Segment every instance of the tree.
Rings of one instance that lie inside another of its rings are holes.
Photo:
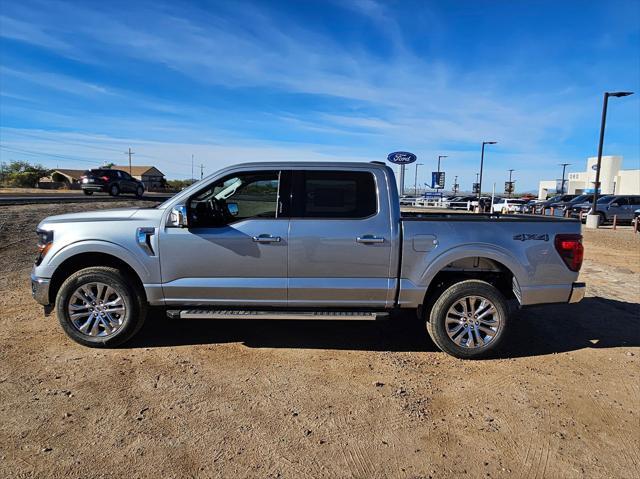
[[[49,174],[49,170],[39,164],[31,164],[26,161],[12,161],[8,163],[4,162],[0,163],[0,184],[7,186],[18,187],[36,187],[40,178]]]

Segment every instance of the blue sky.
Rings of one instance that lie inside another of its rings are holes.
[[[27,159],[53,167],[86,168],[110,161],[124,164],[128,146],[135,150],[134,163],[156,165],[171,178],[190,178],[192,153],[207,175],[230,163],[268,160],[383,160],[390,151],[407,150],[416,153],[422,165],[418,183],[427,181],[439,155],[449,155],[443,162],[448,186],[456,174],[463,188],[469,189],[478,169],[481,140],[499,141],[486,152],[485,185],[497,181],[499,189],[513,167],[518,191],[537,189],[537,180],[559,178],[561,161],[575,164],[569,169],[583,172],[586,157],[596,154],[603,91],[640,90],[640,1],[478,1],[386,2],[369,0],[278,2],[73,2],[5,0],[0,8],[0,160]],[[640,94],[610,101],[605,153],[624,155],[624,168],[640,168]],[[407,181],[413,185],[413,167]]]

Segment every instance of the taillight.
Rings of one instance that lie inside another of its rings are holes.
[[[108,181],[109,179],[109,177],[107,176],[101,176],[103,177],[99,177],[104,181]]]
[[[562,258],[569,269],[576,272],[580,270],[583,261],[584,253],[584,249],[582,243],[582,236],[578,234],[558,234],[555,238],[555,247],[557,251]]]

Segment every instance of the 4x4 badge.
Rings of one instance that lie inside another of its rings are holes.
[[[522,234],[514,235],[513,238],[514,240],[525,241],[529,240],[548,241],[549,239],[549,235],[547,234],[532,234],[524,233]]]

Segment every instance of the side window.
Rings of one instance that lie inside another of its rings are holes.
[[[631,198],[624,196],[622,197],[618,197],[613,201],[619,204],[619,206],[626,206],[630,204],[629,199]]]
[[[311,218],[365,218],[376,213],[377,209],[377,193],[373,174],[368,172],[344,171],[302,171],[294,173],[293,216]]]
[[[277,210],[280,172],[276,171],[258,171],[231,175],[215,182],[191,198],[189,202],[189,212],[191,223],[197,226],[219,226],[239,220],[251,218],[277,218]]]

